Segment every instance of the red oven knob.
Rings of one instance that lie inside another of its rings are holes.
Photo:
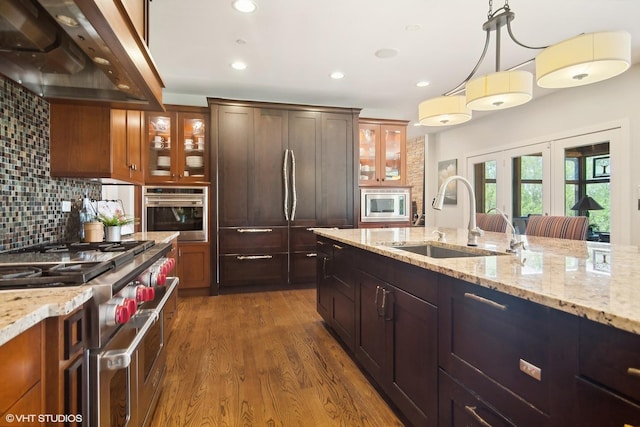
[[[157,275],[156,282],[156,286],[164,286],[166,283],[166,277],[168,277],[164,274],[160,273]]]
[[[116,305],[115,307],[114,316],[114,320],[115,324],[122,324],[126,323],[130,320],[131,316],[131,314],[130,309],[128,305]]]
[[[155,290],[153,287],[143,286],[140,286],[136,287],[136,300],[140,303],[149,301],[153,301],[155,297]]]
[[[122,304],[128,308],[130,315],[131,316],[132,316],[136,313],[137,309],[137,303],[136,299],[132,298],[125,298]]]

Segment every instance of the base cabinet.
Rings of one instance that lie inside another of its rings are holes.
[[[181,295],[209,295],[211,287],[210,246],[210,242],[178,242],[178,249],[177,273],[180,280],[178,290]]]

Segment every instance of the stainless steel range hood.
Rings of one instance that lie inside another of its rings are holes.
[[[66,99],[100,101],[122,108],[136,108],[150,110],[162,110],[162,93],[163,83],[145,43],[138,33],[121,0],[0,0],[0,73],[47,99]]]

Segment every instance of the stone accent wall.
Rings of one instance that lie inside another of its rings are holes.
[[[411,195],[412,193],[412,201],[417,202],[418,212],[419,216],[422,212],[423,208],[424,182],[424,171],[425,151],[424,147],[425,141],[425,136],[421,136],[412,139],[408,139],[406,144],[407,150],[407,184],[412,186]]]
[[[49,125],[49,106],[48,102],[10,80],[0,77],[0,192],[1,196],[0,217],[0,251],[47,242],[70,240],[78,240],[79,220],[76,205],[70,214],[61,212],[61,201],[66,200],[77,201],[87,189],[91,198],[101,198],[101,184],[82,179],[50,178]]]

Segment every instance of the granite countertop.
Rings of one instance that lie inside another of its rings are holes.
[[[0,317],[0,345],[4,344],[13,338],[46,318],[67,315],[82,305],[92,297],[92,290],[90,286],[81,285],[65,287],[0,291],[0,306],[2,310]],[[130,240],[153,240],[157,242],[169,242],[178,236],[179,232],[139,232],[131,235],[123,236],[123,241]]]
[[[563,311],[640,335],[640,247],[633,246],[527,236],[521,236],[526,248],[515,254],[462,258],[435,259],[387,246],[394,242],[416,243],[437,240],[435,229],[446,233],[446,245],[467,246],[467,229],[424,227],[407,228],[361,229],[314,229],[316,234],[395,259]],[[504,253],[509,245],[509,236],[504,233],[486,232],[479,240],[479,248]]]

